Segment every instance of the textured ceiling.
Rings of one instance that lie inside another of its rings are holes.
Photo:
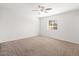
[[[1,3],[0,6],[0,10],[3,9],[1,10],[5,9],[4,10],[10,9],[11,10],[15,10],[20,13],[23,14],[27,14],[25,15],[29,14],[27,15],[32,15],[36,16],[41,17],[52,15],[53,15],[65,12],[77,9],[79,9],[79,4],[77,3]],[[45,5],[47,7],[51,7],[52,9],[52,11],[48,13],[44,13],[38,14],[38,12],[32,11],[35,5],[36,7],[38,5]]]

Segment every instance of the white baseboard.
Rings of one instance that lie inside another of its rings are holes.
[[[8,39],[4,39],[0,40],[0,43],[8,42],[11,41],[18,40],[31,37],[37,36],[39,35],[31,35],[29,36],[28,36],[16,37]]]

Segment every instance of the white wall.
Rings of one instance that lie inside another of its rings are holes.
[[[10,41],[18,39],[30,37],[38,35],[39,31],[39,22],[38,17],[37,19],[34,15],[30,14],[32,12],[29,13],[27,9],[29,8],[27,8],[28,6],[27,4],[26,7],[24,5],[16,4],[2,4],[4,5],[0,5],[0,43],[3,42]]]
[[[41,27],[40,31],[40,35],[52,37],[62,40],[71,42],[76,43],[78,43],[79,45],[79,10],[75,10],[73,11],[67,12],[56,15],[53,15],[48,17],[44,17],[40,18],[40,22],[41,24],[40,29]],[[49,20],[57,20],[58,26],[58,30],[53,30],[51,31],[47,29],[48,21]]]
[[[26,4],[28,5],[20,4],[0,4],[0,43],[3,42],[10,41],[18,39],[30,37],[35,36],[40,34],[41,35],[48,36],[56,38],[63,40],[72,42],[77,43],[79,43],[79,36],[78,34],[79,30],[78,32],[79,28],[79,12],[78,10],[64,13],[60,14],[47,17],[40,18],[40,32],[39,29],[39,21],[37,17],[35,17],[34,13],[33,13],[29,11],[33,9],[28,9],[31,8],[30,5]],[[58,24],[58,30],[54,31],[51,31],[47,30],[47,26],[48,20],[53,20],[53,19],[57,20]]]

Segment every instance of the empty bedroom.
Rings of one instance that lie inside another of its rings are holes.
[[[79,3],[0,3],[0,56],[79,56]]]

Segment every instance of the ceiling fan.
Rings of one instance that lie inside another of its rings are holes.
[[[52,8],[49,8],[42,5],[38,5],[37,8],[36,8],[33,10],[31,11],[37,11],[41,12],[48,13],[48,11],[52,10]]]

